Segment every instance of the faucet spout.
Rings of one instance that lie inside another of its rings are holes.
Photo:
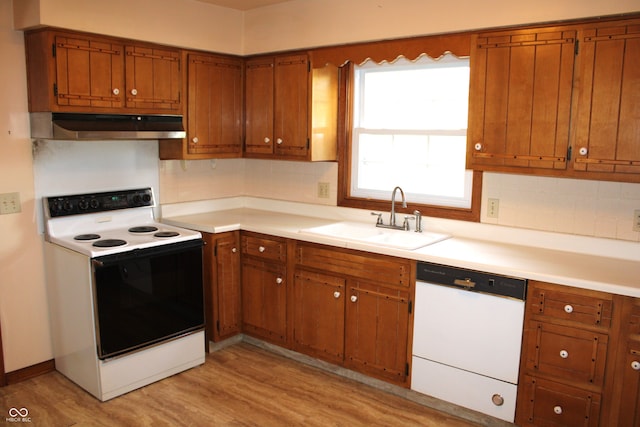
[[[399,189],[402,199],[402,207],[405,208],[407,207],[405,196],[405,195],[402,189],[398,186],[396,186],[393,191],[392,194],[390,220],[390,225],[392,226],[396,226],[395,203],[396,193]]]

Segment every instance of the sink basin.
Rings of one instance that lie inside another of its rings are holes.
[[[445,234],[430,232],[417,233],[413,231],[395,230],[375,227],[375,225],[355,222],[338,222],[331,224],[303,229],[299,230],[300,233],[322,236],[337,239],[365,243],[407,250],[414,250],[446,239],[451,237]]]

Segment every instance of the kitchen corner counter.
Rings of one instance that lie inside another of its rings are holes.
[[[311,216],[242,207],[163,217],[162,222],[173,225],[209,233],[218,233],[236,230],[250,231],[305,241],[423,261],[565,285],[640,298],[640,262],[633,258],[627,259],[494,241],[452,233],[454,237],[411,251],[332,237],[300,233],[301,229],[334,223],[342,219],[325,219]],[[640,244],[622,242],[621,247],[640,251]],[[564,236],[558,235],[559,240]]]

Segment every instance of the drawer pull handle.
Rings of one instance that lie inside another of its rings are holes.
[[[356,295],[352,295],[350,298],[351,302],[355,303],[356,301],[357,303],[358,297]]]
[[[564,306],[564,311],[567,313],[572,313],[573,311],[573,307],[570,305],[568,304]]]
[[[277,285],[278,284],[282,284],[283,283],[283,279],[280,277],[279,276],[276,280]]]
[[[640,370],[640,362],[638,361],[632,361],[631,364],[632,369],[636,370]]]
[[[504,403],[504,399],[501,395],[497,394],[494,394],[492,397],[492,403],[497,406],[502,406]]]
[[[561,406],[558,405],[553,408],[554,412],[554,413],[559,415],[562,414],[563,410]]]
[[[336,299],[340,297],[341,293],[339,291],[335,291],[333,295],[334,295],[334,299],[335,297]]]
[[[261,253],[265,252],[266,248],[263,246],[259,246],[258,251]]]
[[[237,248],[233,247],[231,250],[232,253],[236,253],[237,252]]]
[[[560,353],[559,352],[561,358],[565,359],[569,357],[569,353],[565,350],[561,350]]]

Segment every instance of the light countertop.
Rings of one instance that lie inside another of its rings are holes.
[[[557,235],[559,250],[547,246],[554,246],[552,242],[545,247],[529,246],[517,230],[512,233],[513,237],[511,242],[495,241],[471,235],[453,233],[451,238],[414,250],[407,250],[331,237],[301,233],[301,229],[329,224],[343,219],[311,216],[303,209],[301,214],[259,209],[244,206],[236,207],[232,205],[218,210],[201,211],[182,208],[178,209],[163,209],[163,222],[208,233],[218,233],[236,230],[250,231],[283,237],[423,261],[524,278],[636,297],[640,297],[640,261],[633,256],[615,257],[606,253],[598,254],[567,250],[561,241],[567,237],[561,234]],[[621,242],[617,253],[640,250],[640,243]],[[603,242],[600,246],[617,248],[617,242]]]

